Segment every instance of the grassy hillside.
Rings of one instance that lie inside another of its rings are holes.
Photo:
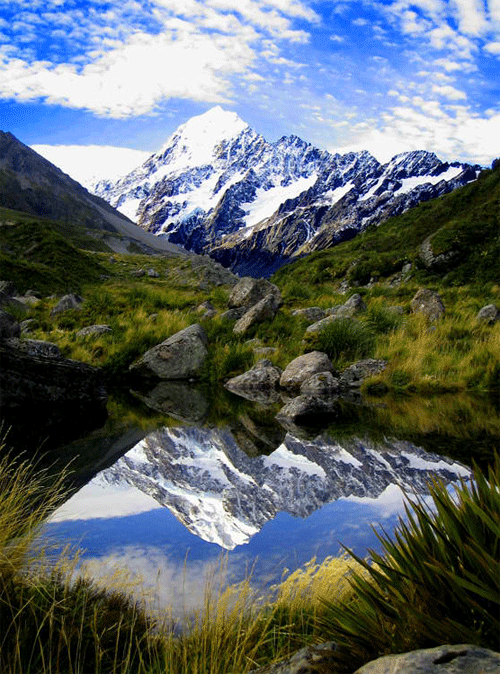
[[[59,292],[80,291],[83,283],[98,282],[105,270],[99,262],[86,251],[110,250],[98,240],[86,234],[86,230],[82,227],[66,225],[8,209],[0,208],[0,257],[1,279],[13,281],[20,292],[35,289],[44,294]]]
[[[364,285],[373,277],[383,279],[401,271],[406,264],[412,264],[412,277],[418,281],[437,281],[445,285],[460,285],[475,282],[497,282],[499,277],[500,247],[500,161],[495,169],[484,171],[477,181],[436,199],[419,205],[401,216],[395,217],[375,228],[370,228],[353,239],[334,248],[312,254],[278,271],[272,279],[279,285],[296,282],[314,285],[333,282],[345,278],[353,285]],[[435,256],[445,256],[442,260],[427,268],[422,257],[421,249],[427,242]]]
[[[252,328],[244,335],[233,335],[233,324],[216,317],[203,320],[211,344],[204,375],[207,382],[222,381],[249,368],[259,357],[249,339],[259,339],[259,346],[275,349],[270,357],[275,364],[284,367],[295,357],[314,348],[328,352],[338,370],[363,357],[373,357],[388,360],[386,371],[366,384],[366,390],[429,393],[496,390],[500,387],[500,322],[490,325],[477,322],[478,309],[490,303],[500,306],[499,264],[500,260],[500,167],[484,172],[477,182],[414,209],[330,250],[315,253],[280,270],[273,278],[282,293],[285,303],[275,319]],[[203,312],[194,309],[208,298],[220,314],[226,307],[228,289],[207,281],[196,259],[163,256],[125,255],[104,253],[104,245],[81,229],[3,210],[0,214],[0,248],[1,278],[13,280],[21,291],[36,289],[47,297],[29,313],[38,323],[31,337],[56,342],[67,356],[105,367],[110,377],[122,378],[134,358],[175,332],[202,319]],[[340,322],[316,338],[303,340],[307,323],[292,311],[312,305],[326,309],[345,302],[355,291],[362,295],[368,310],[352,321]],[[411,299],[422,286],[440,292],[447,312],[435,326],[411,311]],[[47,294],[79,291],[85,299],[82,309],[52,317],[50,312],[57,300]],[[84,340],[76,335],[80,328],[97,323],[110,325],[113,332]],[[134,276],[140,270],[155,270],[153,275]],[[348,292],[341,292],[340,286],[347,281]]]

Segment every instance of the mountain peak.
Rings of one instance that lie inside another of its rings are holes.
[[[169,148],[174,140],[183,145],[187,145],[191,148],[197,147],[211,150],[222,141],[235,137],[248,127],[248,124],[241,119],[235,112],[224,110],[221,106],[217,106],[200,115],[193,117],[179,127],[169,139],[162,149]]]

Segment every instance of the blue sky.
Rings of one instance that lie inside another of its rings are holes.
[[[320,147],[335,151],[367,149],[383,161],[401,150],[424,149],[436,152],[442,159],[460,159],[488,165],[500,152],[500,0],[340,0],[336,3],[307,0],[0,0],[0,129],[11,132],[28,145],[105,145],[155,152],[181,122],[218,104],[235,112],[270,141],[294,133]]]

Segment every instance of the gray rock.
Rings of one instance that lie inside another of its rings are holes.
[[[422,313],[430,320],[436,320],[445,314],[445,308],[442,299],[438,293],[429,289],[420,289],[416,294],[411,301],[411,308],[413,312],[418,312]]]
[[[387,367],[387,361],[383,360],[370,359],[366,359],[353,364],[344,370],[341,374],[339,382],[342,387],[359,387],[365,379],[381,372]]]
[[[55,345],[42,346],[37,340],[22,340],[12,339],[0,343],[0,393],[2,409],[7,415],[16,414],[18,418],[31,419],[36,415],[55,425],[69,416],[76,425],[89,419],[89,415],[95,414],[102,418],[106,413],[106,395],[102,370],[80,362],[56,356]]]
[[[141,376],[170,380],[183,380],[199,377],[201,368],[207,355],[207,337],[202,325],[196,324],[188,327],[173,335],[163,342],[157,345],[148,351],[138,360],[129,367],[130,371]]]
[[[27,319],[20,322],[20,327],[22,335],[23,334],[27,334],[31,332],[39,326],[38,321],[33,318],[29,318],[31,319]]]
[[[296,423],[302,423],[313,422],[315,417],[335,414],[338,410],[338,403],[337,399],[327,399],[319,397],[315,395],[302,394],[286,403],[276,416],[276,419],[281,423],[289,421]]]
[[[243,277],[232,289],[228,302],[228,308],[246,307],[247,309],[260,301],[270,294],[275,295],[281,302],[281,294],[277,286],[262,278],[257,279],[249,277]]]
[[[366,305],[361,296],[356,293],[351,296],[342,306],[339,310],[338,314],[342,317],[350,317],[356,314],[366,311]]]
[[[81,308],[82,299],[74,294],[68,294],[63,296],[57,304],[51,311],[51,315],[54,316],[69,310],[73,309],[80,310]]]
[[[21,330],[20,326],[17,320],[7,312],[0,309],[0,339],[7,339],[20,336]]]
[[[311,645],[300,650],[289,658],[280,662],[271,664],[256,670],[252,670],[251,674],[319,674],[319,672],[325,672],[334,671],[335,662],[332,657],[332,654],[335,650],[335,645],[332,641],[327,643],[316,645]]]
[[[492,324],[500,320],[500,310],[494,304],[490,304],[481,308],[477,315],[477,320],[484,323]]]
[[[309,307],[292,311],[292,316],[298,316],[306,320],[311,323],[316,322],[322,319],[326,316],[326,311],[318,307]]]
[[[246,312],[245,307],[236,308],[230,309],[220,314],[220,319],[230,321],[236,321],[243,316]]]
[[[419,650],[401,654],[384,656],[366,664],[356,671],[355,674],[500,674],[500,653],[494,652],[490,650],[471,645],[443,645],[434,648]]]
[[[329,325],[339,319],[336,314],[331,314],[317,322],[312,324],[306,328],[305,334],[315,334],[320,332],[324,329]]]
[[[281,304],[281,297],[270,293],[265,297],[250,308],[236,323],[233,328],[233,332],[236,334],[244,334],[251,326],[274,318]]]
[[[24,353],[33,356],[41,356],[47,358],[52,358],[59,359],[63,357],[57,345],[48,341],[29,339],[12,338],[7,340],[6,341],[6,345],[20,353]]]
[[[197,307],[197,312],[203,313],[207,311],[212,311],[214,310],[214,306],[212,304],[209,300],[207,300],[203,302]]]
[[[310,378],[314,374],[326,372],[333,372],[333,366],[329,358],[325,353],[317,351],[313,351],[296,358],[289,363],[281,376],[280,385],[284,388],[295,389],[299,389],[303,382]]]
[[[273,365],[271,361],[264,359],[258,362],[248,371],[238,376],[228,380],[225,384],[225,388],[238,395],[248,398],[250,394],[261,392],[277,391],[281,374],[281,369]],[[256,395],[251,395],[250,399],[254,400]],[[275,398],[277,401],[278,397],[276,394]]]
[[[339,310],[343,305],[335,305],[332,307],[328,308],[325,312],[326,316],[335,316]]]
[[[155,269],[151,268],[147,270],[147,275],[152,278],[159,278],[160,276],[160,275]]]
[[[105,325],[94,325],[85,327],[78,331],[76,334],[77,337],[98,336],[102,334],[112,332],[111,326],[103,324]]]
[[[318,397],[329,397],[336,394],[339,388],[339,380],[329,371],[318,373],[303,382],[300,388],[300,394],[311,395]]]
[[[13,299],[19,302],[27,307],[35,307],[41,303],[41,299],[33,295],[27,295],[21,296],[15,296]]]

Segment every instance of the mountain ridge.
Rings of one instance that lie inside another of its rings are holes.
[[[296,136],[284,136],[271,144],[236,115],[217,107],[182,124],[162,148],[139,167],[117,181],[100,181],[93,191],[148,230],[197,253],[207,254],[238,273],[267,276],[293,257],[334,245],[423,201],[437,197],[477,178],[481,167],[457,162],[443,162],[433,153],[422,151],[401,153],[383,165],[366,151],[338,155],[315,147]],[[200,134],[203,140],[202,149],[195,147]],[[212,137],[207,133],[210,127],[218,130]],[[199,130],[189,135],[192,128]]]

